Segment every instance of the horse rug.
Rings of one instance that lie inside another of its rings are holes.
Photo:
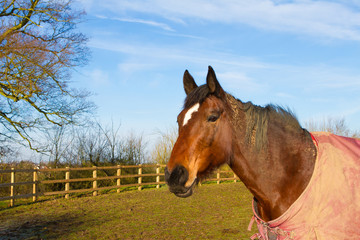
[[[263,221],[258,215],[257,210],[256,200],[253,200],[253,208],[254,216],[249,226],[250,231],[252,223],[256,221],[258,227],[259,233],[253,235],[251,239],[273,240],[297,239],[326,240],[360,239],[360,139],[349,138],[335,135],[328,133],[317,133],[312,133],[313,139],[317,148],[317,157],[313,174],[305,190],[283,215],[276,219],[268,222]]]

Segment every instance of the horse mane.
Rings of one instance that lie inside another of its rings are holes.
[[[246,117],[246,125],[245,140],[258,151],[262,149],[266,149],[268,138],[267,133],[269,121],[275,121],[282,125],[285,129],[290,129],[297,131],[303,130],[296,116],[289,108],[285,108],[279,105],[269,104],[263,107],[252,104],[252,102],[248,102],[244,103],[240,100],[227,93],[226,94],[226,100],[230,105],[233,112],[233,123],[236,129],[242,129],[240,121],[239,111],[244,112]],[[211,94],[207,85],[205,84],[195,89],[190,93],[187,96],[184,102],[184,109],[191,107],[197,103],[202,103]]]
[[[303,129],[294,113],[288,108],[285,108],[279,105],[269,104],[264,107],[259,106],[255,105],[250,102],[243,103],[239,99],[235,99],[231,94],[227,94],[227,99],[230,104],[232,109],[234,113],[233,119],[233,123],[237,129],[240,129],[239,115],[239,111],[245,112],[246,120],[245,140],[258,151],[267,148],[268,135],[267,134],[268,129],[269,121],[276,121],[280,126],[280,124],[286,129],[291,129],[295,131],[302,131]]]

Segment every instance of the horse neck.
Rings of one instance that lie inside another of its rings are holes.
[[[300,195],[306,187],[312,175],[316,156],[316,150],[309,133],[305,130],[290,126],[284,126],[280,118],[267,117],[266,121],[257,115],[254,119],[259,119],[263,122],[262,127],[267,127],[266,131],[263,129],[248,129],[248,124],[245,111],[237,109],[235,112],[237,125],[234,128],[235,135],[233,137],[233,154],[230,166],[254,196],[258,202],[258,208],[260,216],[266,221],[274,219],[282,215]],[[263,134],[268,138],[264,141],[258,139]],[[261,134],[256,134],[256,131],[262,131]],[[247,109],[243,105],[240,109]],[[257,144],[266,144],[259,147]]]

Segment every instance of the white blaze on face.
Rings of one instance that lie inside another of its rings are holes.
[[[193,113],[198,111],[200,104],[198,103],[193,106],[186,112],[183,123],[183,125],[184,127],[191,118]]]

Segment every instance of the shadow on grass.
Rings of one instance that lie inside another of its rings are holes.
[[[0,212],[7,209],[12,208],[15,208],[21,206],[27,206],[42,202],[51,201],[55,199],[61,199],[65,197],[65,193],[60,195],[55,195],[44,197],[40,197],[34,202],[29,198],[21,199],[16,201],[15,205],[12,207],[10,205],[10,200],[8,200],[0,201]],[[88,197],[92,196],[92,190],[91,190],[81,193],[75,193],[69,194],[70,198],[77,198]],[[131,191],[138,191],[138,187],[136,186],[134,187],[124,187],[120,188],[118,193],[121,193]],[[117,189],[115,187],[114,189],[104,190],[99,190],[97,195],[116,193]],[[158,186],[154,184],[152,185],[148,185],[142,186],[142,190],[151,189],[157,189],[156,186]],[[163,188],[167,186],[166,185],[161,183],[159,188]]]
[[[72,217],[67,215],[63,215],[48,220],[39,218],[39,217],[24,219],[19,223],[5,229],[0,228],[0,239],[18,240],[22,239],[26,240],[35,239],[55,239],[59,236],[63,236],[69,234],[72,230],[71,226],[75,224],[79,224],[76,217]]]

